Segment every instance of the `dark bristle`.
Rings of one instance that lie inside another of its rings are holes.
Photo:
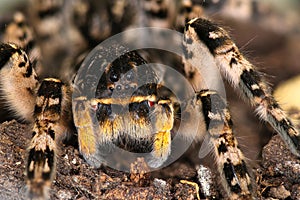
[[[2,43],[1,45],[0,43],[0,69],[7,63],[13,54],[17,52],[17,49],[12,47],[11,45]]]
[[[214,55],[217,48],[220,47],[225,44],[226,40],[227,41],[231,39],[225,34],[222,36],[214,39],[210,38],[210,33],[215,32],[223,32],[221,28],[217,25],[208,20],[199,18],[189,25],[190,26],[194,28],[196,33],[197,33],[198,38],[207,46],[210,52]]]
[[[61,88],[63,84],[62,82],[51,81],[47,80],[43,80],[39,88],[38,92],[38,96],[45,96],[47,98],[61,98],[62,92],[62,88]]]

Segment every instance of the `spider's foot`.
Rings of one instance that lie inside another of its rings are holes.
[[[149,160],[147,159],[148,160],[147,163],[149,166],[150,167],[154,169],[161,167],[163,164],[167,159],[167,157],[156,157],[152,156]]]
[[[153,124],[155,132],[156,132],[154,135],[154,139],[152,147],[151,157],[149,161],[148,160],[148,165],[153,168],[157,168],[161,166],[168,158],[171,152],[171,131],[173,127],[174,119],[170,116],[173,116],[174,112],[174,110],[170,100],[164,100],[162,99],[158,101],[155,111],[155,115],[153,115],[151,120]]]
[[[161,166],[167,159],[170,154],[171,150],[171,135],[169,131],[165,131],[167,132],[160,132],[155,134],[154,144],[153,145],[153,149],[151,153],[151,157],[149,161],[148,160],[148,165],[152,168],[157,168]]]
[[[86,127],[82,127],[78,128],[77,126],[78,133],[78,137],[79,147],[81,153],[86,161],[92,166],[96,168],[99,168],[103,162],[104,159],[102,157],[98,148],[98,145],[96,145],[96,139],[93,134],[93,133],[88,132],[90,131],[90,129]]]
[[[28,163],[27,170],[27,177],[28,197],[31,199],[47,199],[49,196],[49,189],[51,185],[54,174],[55,166],[55,156],[54,151],[48,148],[44,150],[46,151],[40,150],[31,149],[29,153]]]
[[[53,147],[53,141],[51,142],[50,139],[44,136],[40,136],[42,137],[37,137],[33,140],[40,140],[40,142],[49,142],[52,143],[49,147],[45,147],[46,149],[37,150],[37,148],[30,149],[29,154],[27,170],[27,179],[28,195],[30,199],[44,199],[48,197],[49,188],[50,188],[55,171],[55,155]],[[37,146],[40,144],[34,144]]]
[[[97,139],[95,134],[97,131],[97,123],[94,125],[93,123],[98,122],[92,117],[95,116],[95,111],[93,107],[90,102],[83,97],[79,97],[74,103],[73,105],[74,117],[74,121],[77,129],[78,135],[78,137],[79,149],[85,160],[91,165],[96,168],[99,168],[103,162],[103,160],[100,155],[100,151],[98,147],[99,145],[98,146],[99,139]]]
[[[242,152],[239,148],[238,143],[234,135],[232,128],[232,122],[230,114],[226,104],[226,101],[219,96],[216,92],[212,91],[203,90],[197,95],[200,100],[199,105],[202,103],[200,107],[205,116],[205,121],[207,129],[210,135],[210,140],[215,148],[216,161],[217,163],[219,172],[222,178],[222,183],[227,191],[228,195],[233,199],[253,199],[253,189],[252,180],[248,170],[246,164],[244,156]]]

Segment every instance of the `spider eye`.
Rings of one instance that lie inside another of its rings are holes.
[[[119,74],[114,71],[111,71],[109,75],[109,78],[111,82],[117,82],[119,79]]]
[[[132,81],[134,78],[134,73],[131,71],[127,73],[126,76],[127,81]]]
[[[152,101],[148,101],[148,106],[150,107],[154,106],[155,102]]]

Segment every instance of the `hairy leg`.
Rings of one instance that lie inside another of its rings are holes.
[[[222,183],[228,195],[232,199],[253,199],[255,193],[253,190],[253,184],[248,170],[246,164],[245,158],[243,154],[238,145],[238,143],[233,133],[231,117],[225,101],[216,93],[217,92],[206,90],[197,93],[197,101],[196,103],[199,107],[199,111],[203,113],[207,131],[210,137],[210,144],[214,147],[215,157],[216,163],[221,177]]]
[[[34,112],[34,122],[32,136],[28,149],[28,160],[26,172],[27,174],[27,184],[29,192],[29,197],[34,199],[43,198],[48,198],[48,188],[50,187],[55,174],[56,168],[57,144],[63,133],[67,131],[67,130],[62,121],[65,120],[63,116],[64,108],[67,95],[67,88],[59,79],[48,78],[43,80],[38,90]]]
[[[36,95],[36,88],[38,84],[37,76],[26,53],[14,44],[6,44],[2,43],[0,46],[0,83],[3,97],[8,108],[17,116],[28,121],[32,121]]]
[[[197,66],[197,63],[202,63],[203,59],[207,61],[205,67],[210,67],[214,65],[218,68],[231,85],[236,89],[242,93],[242,95],[249,99],[251,104],[255,106],[260,118],[266,121],[279,133],[290,149],[295,155],[300,156],[300,136],[298,131],[294,126],[280,107],[272,95],[270,87],[265,82],[260,73],[256,71],[254,66],[243,56],[236,45],[232,40],[229,35],[224,29],[208,20],[199,18],[195,18],[188,22],[185,28],[185,41],[184,45],[186,49],[185,62],[186,66],[190,64]],[[207,57],[211,58],[208,61]]]

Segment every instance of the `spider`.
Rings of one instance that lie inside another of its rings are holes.
[[[185,19],[183,43],[184,53],[182,61],[183,72],[199,89],[195,90],[193,96],[181,102],[161,83],[157,80],[159,76],[155,70],[140,67],[140,65],[147,65],[147,61],[136,51],[122,51],[114,61],[105,63],[105,71],[97,83],[96,91],[93,97],[83,95],[79,84],[83,78],[74,72],[80,65],[87,51],[106,38],[126,28],[136,16],[124,10],[131,6],[141,6],[125,1],[94,1],[88,2],[79,0],[73,3],[56,0],[58,1],[33,1],[31,13],[33,29],[27,25],[24,16],[17,12],[13,22],[6,27],[4,42],[0,46],[0,72],[2,92],[10,108],[16,116],[32,123],[32,138],[29,144],[26,172],[29,197],[35,199],[48,198],[48,191],[55,174],[56,156],[60,138],[66,135],[77,135],[80,152],[88,164],[100,168],[113,146],[140,153],[150,153],[151,157],[147,165],[153,168],[157,168],[165,163],[171,153],[172,136],[177,129],[178,117],[186,110],[199,114],[199,130],[186,130],[182,136],[186,138],[200,138],[207,133],[215,154],[216,164],[224,187],[230,199],[256,199],[255,186],[243,154],[233,133],[233,125],[227,103],[217,92],[198,84],[193,71],[189,71],[192,64],[201,63],[205,55],[210,65],[215,65],[233,87],[241,91],[254,107],[261,118],[266,121],[278,132],[294,154],[299,157],[299,134],[271,94],[271,89],[254,67],[241,53],[225,29],[207,19],[194,17],[194,13],[198,5],[193,5],[191,1],[182,1],[182,13],[177,17]],[[142,14],[150,16],[148,23],[152,25],[165,23],[171,12],[167,1],[145,1]],[[100,50],[100,55],[105,55],[118,50],[119,46],[112,46],[108,49]],[[61,11],[69,7],[73,9],[70,15],[64,16]],[[59,79],[54,75],[56,71],[69,72]],[[148,83],[140,86],[140,79]],[[59,22],[63,18],[67,24]],[[71,101],[72,94],[76,101]]]

